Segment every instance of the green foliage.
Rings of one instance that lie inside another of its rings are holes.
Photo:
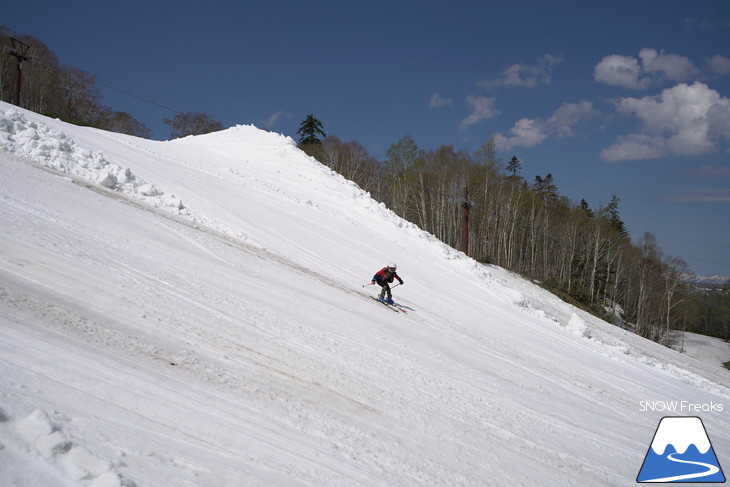
[[[625,226],[624,222],[620,219],[618,209],[618,204],[620,200],[616,195],[612,195],[611,201],[605,210],[607,214],[607,219],[615,230],[616,230],[619,236],[626,238],[628,239],[629,233]]]
[[[590,207],[590,206],[585,199],[581,199],[580,203],[579,204],[579,208],[583,211],[584,211],[587,217],[591,218],[594,216],[593,212]]]
[[[557,198],[558,193],[558,189],[556,184],[554,183],[552,174],[548,173],[544,179],[540,175],[536,176],[535,181],[532,188],[534,192],[546,200],[553,200]]]
[[[727,285],[723,288],[717,289],[705,289],[694,286],[688,286],[682,291],[682,295],[685,299],[678,311],[688,316],[688,322],[687,331],[708,335],[730,341],[730,290]]]
[[[296,133],[300,135],[299,144],[302,145],[313,145],[317,146],[322,144],[320,136],[323,138],[327,136],[323,130],[323,125],[321,121],[315,118],[313,114],[308,114],[305,119],[301,122],[300,126]]]
[[[519,172],[521,168],[521,163],[517,157],[513,156],[511,160],[508,162],[507,167],[507,171],[511,173],[512,177],[515,177]]]
[[[542,287],[554,294],[562,300],[576,307],[610,322],[612,318],[605,310],[606,306],[604,301],[596,302],[591,302],[589,289],[585,286],[583,282],[578,280],[573,282],[569,282],[565,280],[559,280],[555,278],[549,278],[542,283]]]

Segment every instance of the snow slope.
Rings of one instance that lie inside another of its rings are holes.
[[[682,351],[688,355],[709,364],[718,367],[723,367],[725,362],[730,362],[730,343],[722,339],[694,333],[687,332],[672,348]]]
[[[570,306],[510,272],[477,263],[393,214],[355,186],[300,152],[291,139],[248,126],[167,142],[151,141],[65,124],[0,102],[0,486],[485,486],[622,486],[633,483],[662,413],[641,407],[642,401],[679,401],[724,407],[700,413],[721,464],[730,464],[730,373],[629,334]],[[408,312],[395,313],[369,298],[371,275],[392,259],[406,283],[393,294]]]

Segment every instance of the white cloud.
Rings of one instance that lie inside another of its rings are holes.
[[[577,124],[587,116],[596,113],[591,102],[583,101],[579,103],[566,103],[556,110],[547,121],[549,127],[561,137],[568,137],[573,136],[573,132],[572,127]]]
[[[638,90],[648,88],[655,80],[668,79],[676,82],[689,80],[699,75],[700,71],[688,58],[677,54],[667,53],[644,47],[639,53],[638,58],[630,56],[616,55],[605,56],[594,68],[594,77],[595,81],[609,85]]]
[[[664,51],[658,52],[653,49],[645,48],[640,51],[639,56],[641,60],[644,71],[648,73],[659,73],[674,81],[685,81],[698,74],[699,71],[688,58],[675,54],[665,54]]]
[[[721,98],[720,101],[710,106],[707,112],[707,118],[712,135],[725,138],[725,139],[730,140],[730,103],[728,103],[729,98]]]
[[[707,71],[715,75],[722,76],[730,75],[730,59],[726,57],[720,55],[716,55],[711,58],[705,58],[705,64]]]
[[[499,133],[494,136],[494,140],[497,150],[503,151],[508,150],[514,147],[531,147],[541,143],[548,137],[546,123],[538,119],[532,119],[524,118],[517,121],[510,131],[511,136],[506,137]]]
[[[434,92],[430,97],[429,108],[431,109],[435,108],[450,107],[454,106],[452,98],[442,98],[438,92]]]
[[[590,102],[584,101],[576,104],[566,103],[560,107],[546,120],[525,118],[518,120],[509,131],[510,136],[505,136],[500,133],[493,135],[497,150],[509,150],[515,147],[532,147],[541,143],[550,136],[567,137],[574,136],[573,127],[595,112],[593,106]]]
[[[645,89],[651,81],[646,78],[641,78],[642,71],[637,59],[629,56],[614,55],[610,55],[603,58],[596,66],[594,70],[594,79],[598,82],[614,86],[618,86],[631,89]]]
[[[469,126],[480,122],[484,120],[498,116],[501,113],[498,109],[494,108],[495,98],[491,98],[474,96],[468,96],[466,100],[472,112],[472,113],[461,122],[460,127],[463,130]]]
[[[605,161],[612,162],[627,160],[641,160],[657,158],[664,154],[665,140],[659,136],[651,136],[640,134],[630,134],[628,135],[620,135],[615,143],[611,146],[601,151],[601,156]]]
[[[725,203],[730,202],[730,189],[726,188],[713,188],[711,189],[691,189],[683,194],[669,196],[664,198],[665,201],[685,203]]]
[[[514,64],[505,69],[500,76],[494,79],[478,81],[478,85],[488,89],[500,86],[515,87],[523,87],[530,88],[542,84],[550,84],[552,72],[562,61],[562,57],[554,56],[550,54],[546,54],[539,60],[537,65],[530,65]]]
[[[280,110],[269,116],[266,120],[265,120],[263,124],[265,128],[270,129],[283,117],[288,118],[288,119],[292,118],[292,114],[281,110]]]
[[[697,82],[691,85],[683,83],[662,91],[661,95],[638,98],[622,98],[615,103],[619,112],[636,117],[643,123],[642,132],[620,136],[612,146],[602,151],[602,157],[608,161],[647,159],[668,155],[698,155],[714,151],[719,138],[730,140],[730,99],[721,97],[719,93],[702,83]]]

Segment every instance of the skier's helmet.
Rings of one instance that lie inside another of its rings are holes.
[[[386,267],[391,270],[394,271],[397,269],[397,265],[396,264],[391,262]]]

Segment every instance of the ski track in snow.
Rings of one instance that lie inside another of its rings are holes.
[[[221,134],[161,143],[70,127],[81,141],[50,125],[64,125],[1,104],[0,148],[18,157],[0,159],[16,186],[0,188],[0,312],[3,335],[0,349],[0,462],[22,466],[0,474],[0,483],[108,486],[163,485],[173,477],[179,485],[485,485],[485,478],[505,485],[615,485],[635,476],[643,445],[627,450],[627,436],[654,426],[637,412],[639,399],[662,399],[655,394],[696,394],[707,400],[730,402],[725,371],[716,371],[574,309],[512,273],[472,261],[370,199],[365,192],[297,152],[293,143],[273,134],[257,135],[259,145],[233,167],[229,154],[242,149]],[[409,308],[407,313],[392,313],[373,302],[359,284],[393,253],[403,263],[406,286],[397,288],[397,300]],[[443,296],[426,285],[443,280],[453,285],[442,304]],[[197,155],[208,142],[215,165]],[[196,184],[215,186],[216,193],[197,191]],[[234,194],[239,199],[232,205],[219,205]],[[730,449],[725,433],[718,442]],[[361,238],[374,233],[375,243]]]

